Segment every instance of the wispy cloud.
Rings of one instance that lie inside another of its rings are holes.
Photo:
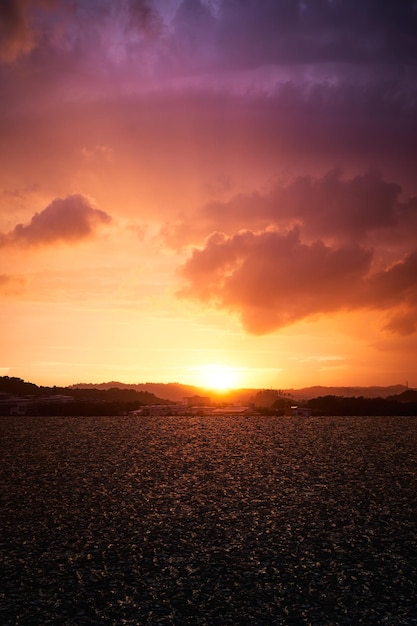
[[[15,296],[21,294],[27,282],[27,280],[23,276],[19,276],[8,274],[0,274],[0,294],[7,296]]]

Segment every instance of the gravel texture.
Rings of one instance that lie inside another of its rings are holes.
[[[250,624],[281,625],[417,625],[417,417],[308,418],[220,417],[128,417],[1,417],[1,493],[0,526],[1,540],[0,625],[94,624],[137,625],[227,625]]]

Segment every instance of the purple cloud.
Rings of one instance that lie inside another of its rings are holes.
[[[203,239],[213,231],[222,231],[230,235],[243,228],[259,230],[271,227],[288,229],[297,224],[305,240],[310,241],[317,239],[342,242],[359,241],[378,247],[378,241],[401,245],[414,244],[417,224],[417,196],[404,197],[403,188],[397,183],[385,180],[378,172],[368,172],[345,179],[340,170],[332,170],[322,177],[298,176],[286,183],[273,185],[267,192],[240,193],[227,201],[207,203],[200,211],[198,221],[184,219],[165,229],[164,233],[170,243],[179,245]]]
[[[34,215],[28,224],[18,224],[8,235],[2,235],[0,242],[4,245],[38,246],[49,245],[59,242],[73,243],[91,237],[99,224],[109,223],[111,219],[109,215],[102,211],[93,207],[90,201],[82,195],[75,194],[62,198],[55,199],[42,211]]]

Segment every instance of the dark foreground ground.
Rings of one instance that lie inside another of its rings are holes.
[[[385,624],[392,626],[417,624],[417,418],[274,418],[266,417],[87,418],[0,417],[2,457],[0,471],[1,498],[0,519],[1,546],[0,625],[96,624],[133,625],[237,625],[241,624],[292,625]]]

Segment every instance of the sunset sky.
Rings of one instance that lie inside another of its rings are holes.
[[[80,382],[175,382],[202,385],[222,367],[225,379],[236,386],[285,388],[315,385],[385,385],[403,383],[417,388],[417,3],[413,0],[5,0],[0,3],[0,375],[17,376],[42,385],[65,385]]]

